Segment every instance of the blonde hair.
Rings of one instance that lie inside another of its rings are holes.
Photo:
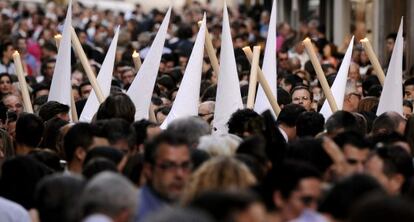
[[[206,162],[192,174],[183,195],[182,203],[186,204],[199,195],[204,192],[218,190],[238,190],[248,188],[256,183],[256,179],[245,164],[234,158],[227,156],[220,156],[211,159]]]

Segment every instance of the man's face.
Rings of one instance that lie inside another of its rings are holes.
[[[189,178],[191,171],[191,166],[190,153],[189,149],[186,145],[182,145],[174,146],[167,144],[161,144],[159,146],[157,154],[156,154],[154,166],[151,167],[151,172],[149,176],[149,180],[154,190],[164,197],[170,200],[174,201],[179,199],[182,193],[187,180]]]
[[[80,90],[81,90],[82,99],[87,99],[90,94],[90,93],[92,90],[92,86],[90,85],[85,85],[83,86],[82,86]]]
[[[292,103],[294,104],[298,104],[302,106],[308,111],[311,109],[311,102],[310,94],[307,90],[303,89],[301,89],[294,91],[294,93],[292,95]]]
[[[388,53],[391,53],[393,50],[395,42],[394,39],[390,38],[386,40],[386,48]]]
[[[198,115],[203,119],[208,122],[213,116],[214,114],[214,110],[210,110],[210,105],[205,103],[201,103],[203,104],[200,104],[198,111]]]
[[[45,78],[50,79],[52,79],[55,66],[55,63],[54,62],[50,62],[46,64],[45,74],[44,72],[44,74]]]
[[[18,97],[13,95],[9,96],[4,99],[4,104],[7,108],[8,110],[16,112],[17,115],[23,112],[23,107],[22,103]]]
[[[350,167],[351,174],[358,173],[362,173],[364,170],[364,165],[367,160],[369,152],[368,148],[363,149],[359,149],[356,147],[350,144],[345,144],[343,148],[345,158],[348,163]]]
[[[404,99],[412,101],[414,101],[414,85],[408,85],[404,87]]]
[[[347,107],[348,110],[343,110],[350,112],[356,112],[358,110],[358,106],[361,99],[361,96],[359,94],[355,93],[350,93],[352,94],[348,94],[345,98],[346,101],[344,101],[348,104]]]
[[[25,53],[27,51],[27,47],[26,40],[24,39],[19,39],[17,43],[17,46],[20,52]]]
[[[377,155],[375,155],[368,159],[368,160],[365,165],[365,169],[366,173],[367,173],[376,179],[383,187],[386,190],[391,194],[398,194],[399,192],[399,186],[395,186],[396,184],[392,177],[387,177],[389,176],[385,175],[383,171],[384,167],[384,163],[382,159]]]
[[[132,83],[134,79],[135,76],[133,70],[129,70],[125,71],[122,75],[122,82],[124,85],[128,85]]]
[[[4,57],[11,59],[12,59],[12,56],[14,52],[14,47],[10,45],[9,45],[6,50],[5,52],[4,50]]]
[[[289,68],[288,58],[288,54],[286,53],[279,53],[278,56],[278,64],[281,69],[286,70]]]
[[[318,201],[321,195],[321,181],[315,178],[305,178],[300,181],[297,190],[293,191],[290,197],[284,203],[282,207],[283,214],[285,214],[286,219],[290,220],[299,217],[305,209],[311,209],[316,210]]]
[[[406,119],[410,118],[412,114],[412,112],[411,108],[407,106],[403,106],[403,114]]]

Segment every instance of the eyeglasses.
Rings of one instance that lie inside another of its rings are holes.
[[[180,169],[187,172],[191,170],[193,165],[192,164],[191,162],[184,162],[180,164],[179,164],[172,162],[166,162],[164,163],[155,164],[157,165],[155,166],[164,171],[178,171],[176,170]]]
[[[293,101],[300,101],[301,100],[306,101],[310,100],[310,98],[306,96],[301,96],[303,97],[295,97],[294,96]]]

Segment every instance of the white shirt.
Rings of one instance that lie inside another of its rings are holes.
[[[288,140],[288,135],[287,134],[282,128],[278,127],[279,129],[279,130],[284,138],[287,144]]]
[[[20,205],[16,203],[2,197],[0,197],[0,221],[3,222],[31,222],[31,219],[28,212]]]

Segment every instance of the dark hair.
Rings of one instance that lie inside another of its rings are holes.
[[[87,150],[93,143],[94,134],[94,130],[91,124],[87,123],[77,123],[69,129],[69,130],[64,137],[64,149],[65,157],[66,161],[70,162],[74,159],[74,155],[77,148],[79,147],[87,151]]]
[[[156,158],[160,145],[165,144],[176,146],[184,145],[189,149],[186,138],[185,138],[181,135],[171,131],[165,131],[163,132],[162,132],[151,141],[145,145],[144,160],[145,163],[148,163],[152,165],[155,164]]]
[[[121,118],[125,120],[130,123],[134,122],[135,111],[136,111],[134,103],[132,101],[126,94],[122,93],[115,93],[115,94],[108,96],[106,100],[100,105],[98,110],[96,114],[96,119],[98,120],[116,118]]]
[[[104,158],[117,165],[120,163],[124,156],[124,154],[120,151],[112,147],[100,146],[101,147],[96,147],[88,152],[83,163],[85,165],[86,165],[93,160],[97,158]]]
[[[70,106],[54,101],[48,101],[40,107],[39,112],[39,116],[45,121],[47,121],[51,119],[57,115],[63,113],[68,113],[70,108],[68,107]]]
[[[286,91],[282,88],[278,88],[277,91],[277,101],[279,105],[285,105],[283,106],[290,104],[292,101],[291,95]]]
[[[243,133],[246,132],[253,133],[262,130],[263,126],[263,121],[260,115],[254,111],[250,109],[240,109],[238,110],[232,114],[228,122],[228,131],[230,134],[234,134],[240,136],[238,137],[243,137]]]
[[[376,155],[383,160],[383,173],[387,176],[391,176],[395,174],[401,174],[405,179],[401,190],[402,194],[408,190],[410,182],[414,172],[414,168],[411,157],[406,150],[398,146],[387,146],[381,147],[376,149]]]
[[[322,146],[322,139],[304,138],[296,140],[289,144],[287,150],[287,158],[290,159],[306,162],[317,168],[321,173],[325,173],[332,164],[333,163],[330,157],[326,152]]]
[[[414,77],[412,77],[408,79],[404,82],[404,87],[411,85],[414,85]]]
[[[303,106],[296,104],[289,104],[285,106],[284,106],[279,115],[277,120],[279,124],[281,123],[285,124],[290,127],[294,127],[296,126],[296,122],[298,118],[301,113],[306,112],[305,108]]]
[[[321,203],[319,211],[327,213],[337,220],[347,221],[352,208],[356,202],[362,199],[368,195],[375,192],[376,195],[380,194],[384,197],[386,194],[379,182],[373,178],[367,175],[362,175],[356,174],[341,181],[335,184],[333,188],[329,191],[327,195]]]
[[[325,124],[325,127],[327,131],[327,133],[331,134],[332,133],[343,130],[344,131],[350,130],[354,130],[357,131],[357,120],[355,116],[351,113],[346,111],[341,111],[336,112],[329,117]]]
[[[83,96],[82,93],[82,89],[81,91],[82,87],[89,85],[90,85],[92,84],[88,81],[84,81],[79,85],[78,89],[77,87],[80,96],[82,97]]]
[[[40,147],[44,148],[48,148],[57,152],[61,152],[58,150],[57,143],[58,135],[59,135],[61,127],[65,126],[66,125],[70,123],[64,120],[63,120],[58,117],[55,117],[45,122],[45,128],[42,141]]]
[[[281,193],[282,198],[287,199],[289,198],[293,191],[297,189],[299,184],[301,180],[309,178],[321,179],[321,174],[311,165],[304,162],[298,161],[291,161],[287,160],[278,170],[277,168],[273,178],[274,182],[273,192],[278,191]]]
[[[309,136],[313,137],[324,130],[325,119],[324,118],[322,114],[315,112],[302,112],[298,117],[296,123],[296,133],[298,137],[302,137]]]
[[[19,118],[17,119],[16,126],[16,135],[15,137],[16,143],[26,145],[34,148],[38,146],[42,138],[44,127],[42,119],[36,115],[27,113],[22,113],[24,114],[20,114]]]
[[[414,217],[413,204],[404,199],[397,197],[393,197],[373,195],[369,198],[362,201],[354,207],[349,219],[350,222],[365,222],[369,221],[382,222],[387,222],[397,220],[400,222],[410,222],[414,221]]]
[[[37,183],[44,177],[52,173],[50,169],[43,164],[35,160],[28,156],[17,156],[12,158],[5,161],[2,167],[2,175],[0,183],[0,195],[3,197],[20,204],[21,205],[28,210],[35,207],[34,200],[34,194]]]
[[[132,126],[135,130],[136,136],[136,145],[140,145],[145,143],[147,139],[147,129],[150,127],[154,127],[158,126],[157,124],[145,119],[143,119],[133,123]]]
[[[89,180],[98,174],[105,171],[118,172],[117,170],[117,166],[113,162],[106,158],[99,157],[91,160],[83,166],[82,175],[88,180]]]
[[[110,119],[100,120],[94,124],[98,130],[98,136],[108,139],[109,143],[109,144],[114,145],[120,141],[122,140],[127,142],[129,150],[130,149],[132,149],[135,144],[135,131],[134,129],[126,120],[118,118],[114,118]]]
[[[348,144],[353,146],[357,148],[358,149],[366,149],[370,147],[369,145],[370,145],[364,136],[364,135],[354,131],[346,131],[341,133],[340,133],[334,137],[334,140],[337,145],[341,148],[343,149],[344,145]]]
[[[398,127],[400,123],[405,121],[405,119],[397,113],[393,112],[385,112],[379,116],[374,120],[372,128],[372,132],[373,134],[384,133],[390,133],[397,130]]]
[[[39,219],[43,222],[53,222],[57,221],[68,222],[73,222],[80,219],[79,211],[77,207],[79,200],[85,184],[82,178],[63,174],[56,174],[47,177],[41,180],[38,185],[35,194],[35,204],[39,214]]]

